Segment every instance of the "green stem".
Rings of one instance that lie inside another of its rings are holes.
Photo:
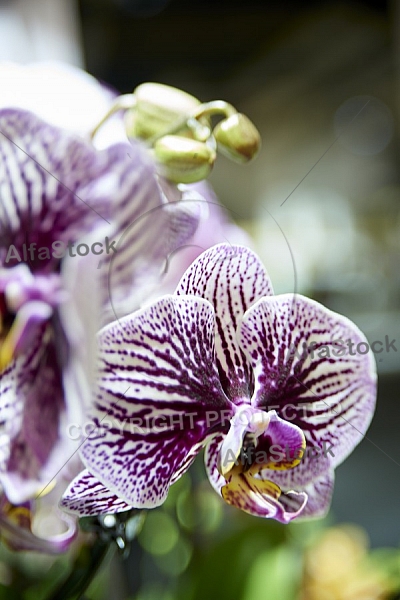
[[[99,130],[108,119],[121,109],[125,111],[132,108],[136,105],[136,100],[133,94],[125,94],[118,97],[110,108],[100,121],[97,124],[90,133],[90,138],[92,141]]]
[[[81,554],[79,555],[67,579],[49,596],[47,600],[79,600],[83,598],[84,594],[87,590],[99,571],[106,561],[110,559],[116,548],[115,544],[98,539],[89,550],[89,561],[82,562]]]

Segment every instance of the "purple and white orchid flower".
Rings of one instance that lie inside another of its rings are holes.
[[[352,322],[305,297],[289,294],[274,296],[268,275],[256,254],[244,247],[220,244],[199,256],[185,273],[174,294],[165,296],[149,306],[103,328],[98,337],[101,367],[94,397],[96,410],[93,419],[96,428],[82,446],[81,456],[86,468],[71,484],[63,497],[61,508],[82,515],[113,513],[134,508],[154,508],[165,502],[169,488],[189,467],[201,448],[205,447],[206,468],[211,484],[227,503],[252,514],[286,523],[297,517],[319,517],[328,511],[333,488],[334,470],[363,438],[373,414],[376,394],[375,360],[371,354],[345,353],[338,340],[351,340],[353,344],[365,343],[365,337]]]
[[[197,226],[198,218],[194,203],[170,202],[160,184],[153,161],[140,144],[119,143],[99,152],[87,141],[47,123],[32,113],[17,109],[0,109],[0,442],[0,484],[9,502],[18,505],[30,500],[42,491],[70,458],[78,446],[67,436],[67,424],[81,419],[91,399],[91,381],[96,368],[96,334],[101,324],[124,314],[139,306],[138,282],[150,271],[160,270],[170,252],[190,238]],[[191,192],[175,190],[176,196],[195,198]],[[124,305],[127,295],[130,299],[129,310]]]

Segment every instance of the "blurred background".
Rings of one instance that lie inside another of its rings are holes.
[[[399,566],[400,519],[399,508],[400,486],[399,411],[400,367],[400,197],[399,150],[400,2],[369,1],[321,2],[212,0],[0,0],[0,58],[24,62],[54,58],[80,66],[120,92],[131,92],[140,82],[155,81],[180,87],[203,100],[226,99],[251,118],[262,134],[263,147],[258,159],[244,170],[221,157],[210,179],[230,218],[247,230],[270,273],[276,293],[298,291],[355,320],[370,341],[381,340],[385,350],[378,355],[379,393],[376,415],[365,440],[338,470],[332,509],[327,521],[286,527],[245,516],[221,503],[205,479],[200,459],[193,471],[174,487],[165,507],[150,514],[127,562],[111,562],[112,585],[104,597],[104,582],[92,597],[127,598],[138,600],[196,600],[201,598],[276,599],[394,598]],[[331,581],[348,581],[349,587],[337,590]],[[327,576],[320,586],[312,573]],[[385,340],[397,340],[388,350]]]

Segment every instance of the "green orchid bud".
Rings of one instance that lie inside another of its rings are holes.
[[[154,146],[154,155],[161,167],[161,172],[166,178],[175,183],[193,183],[206,178],[209,174],[215,161],[216,155],[215,150],[207,144],[181,136],[171,135],[167,135],[157,141]]]
[[[182,119],[182,130],[187,130],[186,122],[187,116],[193,112],[200,103],[198,99],[191,95],[176,88],[167,85],[155,83],[145,83],[138,86],[134,91],[136,103],[135,107],[127,112],[125,123],[127,134],[130,137],[140,138],[146,140],[167,132],[170,127]]]
[[[261,145],[261,139],[259,133],[251,121],[244,114],[236,113],[221,121],[218,124],[214,129],[213,134],[218,144],[218,149],[224,154],[238,162],[248,162],[256,157]]]

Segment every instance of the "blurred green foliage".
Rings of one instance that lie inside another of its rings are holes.
[[[300,591],[304,584],[305,566],[310,550],[315,552],[320,541],[332,525],[332,515],[325,519],[295,523],[285,526],[274,521],[255,518],[224,504],[204,478],[202,467],[198,460],[193,469],[173,486],[164,505],[155,510],[148,511],[143,526],[138,512],[133,519],[136,537],[132,555],[124,563],[126,573],[134,571],[137,576],[136,592],[123,596],[113,577],[109,562],[102,563],[96,578],[85,593],[84,600],[196,600],[212,599],[225,600],[304,600]],[[81,539],[70,554],[58,557],[37,556],[32,553],[14,553],[2,547],[0,552],[0,600],[60,600],[60,590],[68,591],[90,565],[100,565],[102,551],[110,534],[106,527],[94,546],[93,524],[90,520],[82,520],[83,529],[92,533],[81,534]],[[400,590],[400,551],[395,548],[386,548],[367,553],[363,559],[368,569],[381,573],[390,584],[391,594],[375,598],[392,600]],[[130,523],[126,515],[122,521]],[[70,597],[78,600],[78,594]]]

